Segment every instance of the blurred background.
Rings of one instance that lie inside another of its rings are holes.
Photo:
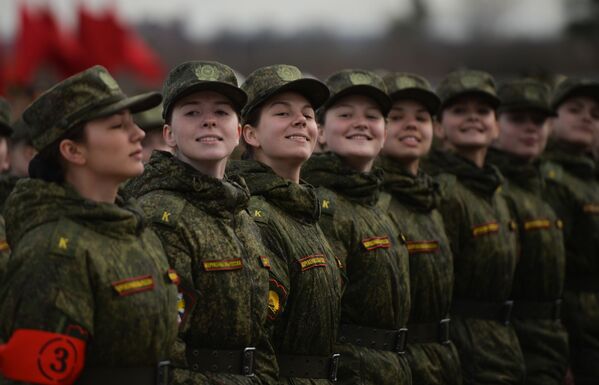
[[[557,74],[588,76],[596,76],[599,69],[599,0],[372,0],[356,2],[341,0],[304,0],[300,1],[270,0],[167,0],[0,0],[0,92],[12,102],[16,116],[40,92],[64,77],[97,63],[105,65],[117,78],[127,93],[160,88],[163,78],[170,68],[183,61],[194,59],[222,61],[245,75],[260,66],[277,63],[295,64],[307,73],[322,78],[337,70],[350,67],[371,69],[416,72],[436,83],[450,70],[465,67],[490,71],[498,80],[520,75],[533,75],[552,82]]]

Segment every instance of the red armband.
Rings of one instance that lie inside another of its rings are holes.
[[[71,385],[79,376],[84,366],[86,341],[71,336],[43,331],[26,329],[18,329],[13,334],[8,343],[0,346],[0,372],[5,378],[18,381],[52,385]]]

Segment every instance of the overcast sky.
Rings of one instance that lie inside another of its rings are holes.
[[[393,18],[409,17],[412,10],[411,1],[406,0],[224,0],[5,0],[0,0],[0,38],[6,41],[13,38],[18,22],[18,9],[20,2],[34,6],[50,6],[66,28],[74,28],[77,4],[83,3],[92,10],[100,11],[113,3],[120,12],[122,18],[128,21],[137,22],[145,20],[159,23],[180,20],[184,25],[184,29],[190,37],[208,39],[225,30],[246,33],[269,30],[282,34],[289,34],[318,28],[347,36],[375,35],[385,30]],[[431,16],[429,26],[434,33],[448,39],[466,39],[471,37],[472,26],[476,26],[498,36],[546,37],[559,32],[563,25],[563,0],[426,0]]]

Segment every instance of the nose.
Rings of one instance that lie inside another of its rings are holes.
[[[205,119],[202,124],[202,127],[207,128],[212,128],[216,127],[216,119],[214,115],[213,114],[209,114]]]
[[[134,142],[138,142],[144,139],[146,135],[145,131],[142,130],[136,123],[132,122],[131,121],[132,129],[132,141]]]
[[[296,114],[296,117],[293,123],[293,126],[305,127],[307,123],[307,118],[302,114],[304,113],[298,113],[300,114]]]

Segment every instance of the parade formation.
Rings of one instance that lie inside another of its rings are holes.
[[[336,71],[323,81],[306,75],[295,65],[279,64],[256,68],[240,85],[235,70],[222,63],[196,60],[178,64],[166,77],[162,90],[128,97],[106,68],[97,65],[69,77],[39,95],[14,122],[9,103],[0,99],[0,384],[103,385],[297,384],[390,385],[524,385],[599,384],[599,79],[566,78],[554,86],[534,77],[513,78],[498,84],[490,73],[466,68],[450,72],[434,87],[420,74],[349,69]]]

